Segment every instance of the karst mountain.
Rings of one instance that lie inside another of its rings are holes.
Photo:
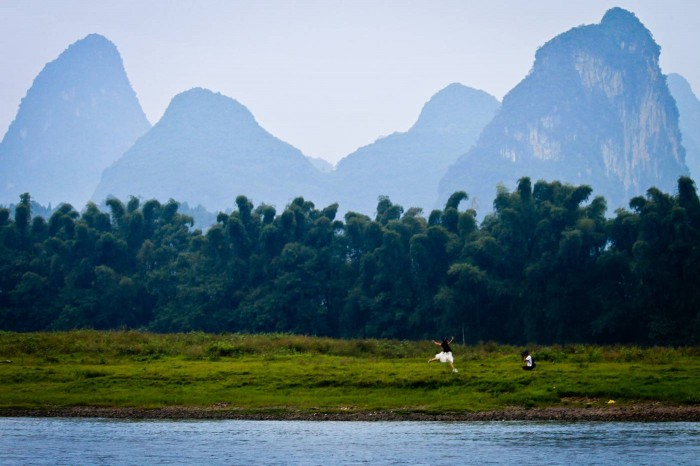
[[[626,206],[631,197],[644,194],[652,185],[666,192],[675,192],[678,176],[688,174],[679,126],[678,110],[659,65],[660,48],[646,28],[633,13],[620,8],[613,8],[606,13],[599,24],[580,26],[556,37],[538,49],[531,72],[504,97],[499,113],[485,128],[475,146],[460,158],[448,171],[440,183],[440,199],[445,201],[454,191],[465,190],[482,213],[490,211],[499,183],[512,190],[520,177],[527,176],[533,180],[544,179],[592,186],[594,194],[607,198],[609,210]]]
[[[280,211],[298,195],[313,199],[319,197],[321,174],[299,150],[275,137],[260,126],[247,108],[232,98],[201,88],[194,88],[174,97],[160,120],[116,162],[105,170],[92,199],[99,204],[112,195],[122,200],[132,196],[165,201],[171,198],[195,206],[200,205],[211,211],[224,210],[234,207],[236,196],[244,195],[257,205],[263,203],[275,206]]]
[[[0,203],[17,203],[21,194],[27,192],[41,204],[68,202],[81,209],[94,191],[103,170],[120,157],[150,126],[127,77],[119,52],[112,42],[100,35],[92,34],[69,46],[61,55],[43,68],[20,103],[18,113],[0,143]]]
[[[433,207],[441,207],[453,192],[465,191],[481,219],[491,211],[498,189],[513,189],[520,177],[591,186],[594,194],[608,200],[608,215],[653,186],[674,193],[679,176],[700,177],[700,103],[687,81],[677,74],[664,75],[659,66],[660,48],[651,33],[631,11],[613,7],[598,24],[580,26],[558,35],[537,50],[531,72],[500,102],[485,92],[454,83],[437,92],[424,106],[414,125],[405,132],[397,132],[353,151],[334,167],[321,159],[313,159],[263,129],[245,106],[231,97],[198,87],[175,96],[161,119],[151,128],[130,84],[117,48],[107,39],[94,33],[70,45],[57,59],[47,64],[35,79],[0,145],[0,204],[16,203],[22,193],[29,192],[34,200],[44,205],[68,202],[80,210],[89,199],[101,205],[110,195],[125,200],[130,196],[165,201],[172,199],[212,212],[234,209],[236,196],[245,195],[255,204],[272,204],[279,211],[299,195],[321,207],[338,202],[340,214],[353,210],[373,217],[379,198],[385,196],[406,210],[418,206],[426,215]]]
[[[395,204],[408,208],[419,207],[428,213],[437,201],[437,186],[448,167],[474,144],[483,128],[494,116],[499,106],[498,100],[485,92],[454,83],[435,94],[424,106],[415,124],[406,132],[398,132],[363,147],[345,157],[339,162],[335,171],[331,174],[333,193],[343,210],[351,210],[371,215],[376,208],[379,196],[387,196]]]

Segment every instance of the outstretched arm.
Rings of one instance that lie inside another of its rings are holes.
[[[438,342],[434,340],[430,340],[437,346],[441,346],[441,343]]]
[[[452,336],[448,343],[449,344],[451,344],[454,340],[454,338],[456,337]]]

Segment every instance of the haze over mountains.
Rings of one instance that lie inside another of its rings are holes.
[[[29,192],[39,203],[69,202],[80,210],[89,199],[101,204],[109,195],[125,199],[132,195],[166,201],[170,198],[214,211],[234,208],[236,195],[244,194],[256,204],[272,204],[279,210],[299,195],[319,206],[340,203],[340,213],[352,210],[372,216],[379,196],[388,196],[394,204],[428,210],[443,203],[454,191],[466,191],[480,216],[489,212],[499,183],[511,189],[520,176],[593,186],[593,194],[606,197],[610,210],[626,206],[631,196],[643,194],[651,185],[673,193],[679,175],[700,176],[700,102],[680,75],[665,77],[658,66],[660,49],[642,23],[630,12],[617,8],[607,11],[600,24],[577,27],[554,38],[539,49],[531,72],[500,103],[487,93],[454,83],[434,95],[425,105],[414,126],[404,133],[395,133],[359,149],[342,159],[334,170],[327,162],[310,158],[262,128],[244,105],[229,97],[198,87],[175,96],[160,121],[151,128],[129,83],[115,45],[95,33],[75,43],[38,75],[0,146],[0,203],[17,202],[19,194]]]
[[[695,180],[700,180],[700,101],[693,93],[689,84],[682,76],[673,73],[668,75],[667,80],[669,88],[677,104],[680,117],[679,124],[683,140],[683,145],[686,150],[686,164],[689,168],[691,177]]]
[[[231,98],[200,88],[181,93],[172,100],[161,120],[117,161],[105,171],[93,197],[98,203],[111,195],[123,199],[135,195],[162,200],[174,199],[188,202],[192,207],[200,204],[211,210],[225,210],[234,206],[236,197],[243,193],[256,204],[267,203],[282,208],[298,195],[314,199],[320,195],[321,174],[299,150],[271,135],[260,126],[246,107]]]
[[[377,198],[381,195],[388,196],[392,202],[405,208],[420,207],[427,211],[437,203],[436,186],[450,165],[473,145],[483,128],[494,116],[499,106],[498,100],[485,92],[469,88],[455,83],[435,94],[423,108],[417,121],[406,133],[395,133],[360,149],[342,159],[331,176],[333,183],[333,192],[344,209],[371,214],[377,206]]]
[[[43,204],[65,202],[74,203],[79,209],[90,198],[104,169],[121,156],[150,126],[129,82],[120,56],[114,44],[100,35],[92,34],[68,47],[57,59],[47,64],[37,77],[21,103],[17,115],[0,144],[0,203],[17,202],[19,194],[29,192],[35,200]]]
[[[495,198],[497,184],[502,183],[511,188],[521,176],[592,186],[595,195],[605,196],[610,209],[626,206],[630,199],[653,186],[667,192],[674,192],[679,175],[688,175],[678,122],[678,111],[658,64],[660,49],[649,32],[633,14],[615,7],[606,13],[600,24],[577,27],[552,39],[537,51],[534,65],[529,75],[505,96],[499,113],[484,130],[475,146],[448,170],[440,185],[440,199],[447,199],[453,191],[464,189],[483,206]]]

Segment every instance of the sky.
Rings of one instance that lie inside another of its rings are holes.
[[[454,81],[482,90],[500,99],[529,73],[538,47],[559,34],[579,25],[599,23],[606,10],[618,5],[633,12],[652,33],[661,50],[660,62],[663,73],[679,73],[687,79],[696,95],[700,95],[700,2],[693,0],[443,0],[322,0],[0,0],[0,132],[3,136],[37,74],[71,44],[93,32],[105,36],[117,46],[130,81],[151,124],[159,121],[173,96],[197,86],[230,96],[246,106],[266,130],[301,150],[307,156],[322,158],[334,163],[357,149],[393,132],[409,130],[430,97]]]

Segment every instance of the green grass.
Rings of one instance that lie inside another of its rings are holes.
[[[429,413],[486,411],[514,406],[531,407],[566,405],[579,406],[603,405],[611,398],[619,404],[649,401],[682,405],[700,404],[700,347],[674,348],[607,347],[578,345],[529,348],[539,365],[532,373],[520,370],[519,348],[492,344],[469,346],[453,345],[459,374],[451,373],[447,365],[426,362],[437,350],[430,342],[379,340],[342,340],[290,335],[214,335],[199,333],[161,335],[135,332],[74,331],[70,332],[19,334],[0,331],[0,363],[0,379],[0,415],[3,409],[85,406],[155,408],[171,406],[202,407],[221,406],[233,410],[359,412],[382,410]]]

